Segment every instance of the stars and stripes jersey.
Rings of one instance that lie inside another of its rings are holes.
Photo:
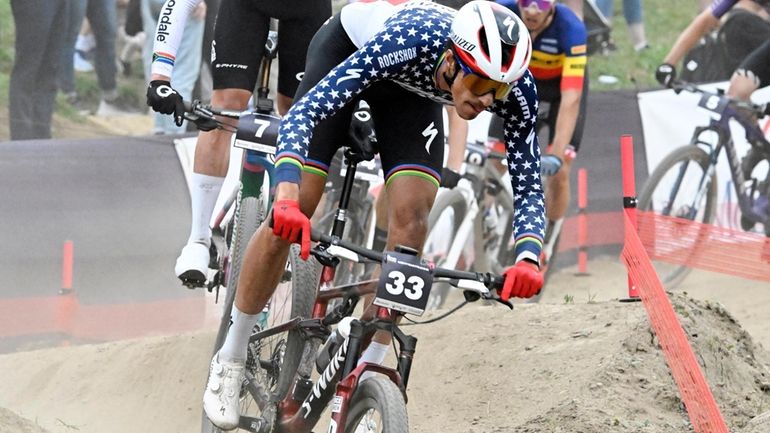
[[[556,3],[552,22],[532,42],[532,56],[529,69],[537,80],[552,80],[561,79],[560,86],[561,90],[570,89],[582,90],[587,60],[587,34],[585,26],[575,13],[563,4]],[[517,15],[521,16],[520,10],[515,0],[497,0],[496,2],[514,11]]]
[[[153,57],[151,69],[152,73],[171,77],[178,50],[181,43],[186,23],[190,15],[201,0],[167,0],[161,10],[156,28],[155,37],[153,44]]]
[[[455,10],[424,0],[413,0],[402,4],[394,5],[384,1],[365,3],[353,3],[344,7],[339,15],[343,28],[357,49],[344,61],[335,67],[291,107],[280,124],[276,160],[276,181],[298,183],[315,125],[347,105],[366,88],[376,82],[391,81],[419,95],[446,105],[453,105],[451,94],[435,87],[434,74],[439,58],[446,47]],[[487,109],[505,118],[504,129],[515,207],[515,249],[517,261],[527,258],[537,262],[542,245],[544,226],[544,205],[540,174],[540,154],[535,128],[538,101],[534,79],[527,71],[515,84],[505,101],[497,101]],[[307,56],[324,56],[323,52],[309,52]],[[393,100],[393,109],[398,110],[398,100]],[[423,143],[405,144],[418,146]]]

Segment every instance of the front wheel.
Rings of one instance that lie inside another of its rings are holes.
[[[717,181],[715,173],[707,177],[710,164],[710,155],[698,146],[688,145],[674,150],[659,163],[646,182],[638,199],[638,209],[644,211],[652,211],[657,214],[680,219],[672,221],[672,226],[660,224],[659,228],[667,230],[656,230],[654,219],[641,219],[639,224],[643,242],[652,259],[656,270],[662,282],[670,289],[680,284],[691,270],[686,265],[691,258],[700,251],[699,244],[705,241],[708,231],[704,226],[697,226],[695,234],[687,230],[688,225],[685,220],[707,224],[714,220],[717,195]],[[699,200],[695,201],[702,183],[705,189]]]
[[[377,375],[360,382],[352,396],[344,433],[372,433],[376,432],[399,433],[408,433],[408,417],[404,397],[400,390],[394,383],[384,376]]]

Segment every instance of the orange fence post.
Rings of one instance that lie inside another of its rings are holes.
[[[637,222],[636,207],[637,203],[635,185],[635,167],[634,162],[633,139],[632,135],[622,135],[620,139],[623,189],[623,202],[624,212],[628,217],[635,230],[637,227]],[[622,302],[632,302],[640,300],[640,295],[634,282],[629,273],[628,280],[628,298],[619,300]]]
[[[73,277],[74,251],[74,245],[72,240],[66,240],[64,243],[62,257],[62,267],[61,286],[59,290],[59,297],[57,301],[56,322],[58,330],[66,336],[62,341],[62,345],[69,345],[69,339],[73,333],[73,320],[76,307],[76,301],[72,286]]]
[[[587,169],[581,168],[578,172],[578,273],[575,275],[582,276],[588,275],[587,268],[587,249],[588,227],[586,210],[588,201],[587,194]]]

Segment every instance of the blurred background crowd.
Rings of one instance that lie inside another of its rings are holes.
[[[169,116],[151,115],[143,101],[152,55],[152,44],[164,0],[12,0],[0,6],[0,139],[35,139],[66,136],[77,137],[80,130],[96,129],[107,135],[120,133],[114,127],[117,123],[132,125],[123,129],[133,134],[175,134],[185,131],[175,126]],[[711,6],[712,0],[692,0],[677,2],[658,0],[562,0],[579,16],[584,18],[589,36],[590,73],[593,90],[610,90],[620,88],[648,88],[656,86],[654,73],[681,32]],[[198,97],[205,100],[211,90],[209,67],[211,36],[219,0],[202,0],[188,22],[175,70],[175,87],[185,98]],[[759,27],[740,26],[739,32],[762,38],[770,31],[769,17],[760,15]],[[699,46],[708,45],[709,31],[702,35]],[[334,11],[338,10],[348,1],[334,0]],[[120,122],[98,120],[120,117]],[[751,3],[755,0],[740,0],[738,4]]]

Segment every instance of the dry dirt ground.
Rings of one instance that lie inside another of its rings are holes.
[[[408,391],[411,432],[630,433],[668,433],[693,431],[642,305],[616,302],[625,295],[625,271],[615,258],[590,261],[588,277],[574,277],[574,268],[557,273],[540,304],[520,304],[512,312],[501,306],[470,305],[438,323],[406,328],[420,339]],[[0,408],[0,431],[61,433],[198,432],[201,394],[206,374],[213,333],[148,338],[97,345],[31,351],[0,356]],[[770,357],[762,346],[770,344],[767,322],[770,285],[708,273],[693,273],[682,290],[671,297],[731,432],[766,433],[770,430],[768,415],[757,417],[770,410]]]

